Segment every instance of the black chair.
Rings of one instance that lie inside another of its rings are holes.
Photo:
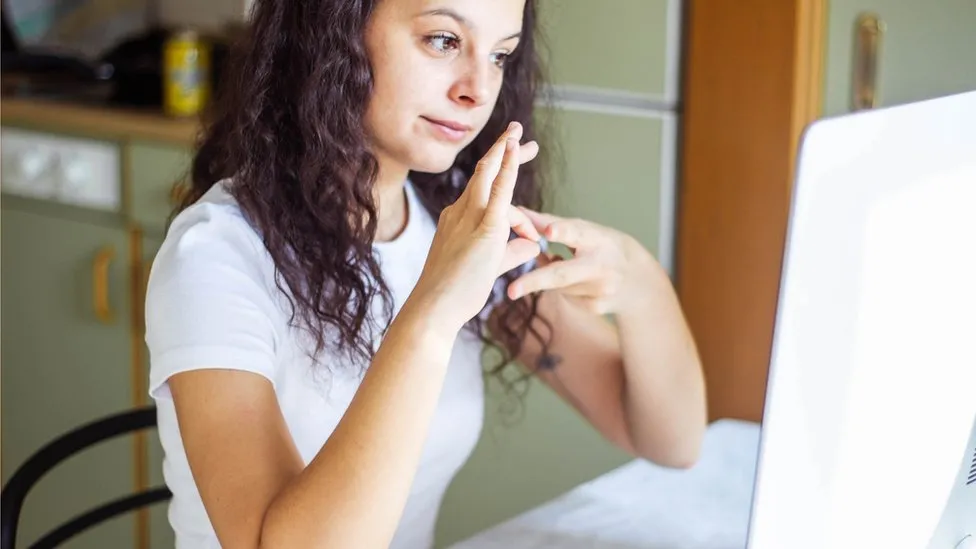
[[[35,453],[12,475],[0,494],[0,549],[14,549],[19,518],[24,501],[29,491],[41,477],[61,462],[76,453],[104,440],[143,429],[154,427],[156,423],[156,411],[154,407],[146,407],[113,415],[79,427],[50,442]],[[106,520],[139,508],[170,499],[173,494],[165,487],[157,487],[112,501],[82,514],[55,528],[31,545],[29,549],[42,549],[53,548],[85,530]]]

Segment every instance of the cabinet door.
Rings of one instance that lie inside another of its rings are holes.
[[[849,111],[851,107],[851,76],[854,53],[854,29],[859,13],[872,12],[882,20],[885,28],[878,54],[878,106],[893,105],[976,89],[976,5],[972,0],[830,0],[829,11],[825,81],[825,114],[832,115]]]
[[[638,111],[616,111],[595,106],[587,110],[560,108],[539,111],[555,142],[549,182],[549,209],[558,215],[578,217],[618,229],[637,238],[668,269],[671,262],[673,223],[676,115],[666,112]]]
[[[610,90],[671,101],[676,100],[679,51],[680,0],[605,0],[597,3],[592,0],[542,0],[540,4],[540,26],[543,33],[544,57],[553,85]]]
[[[60,434],[95,419],[131,408],[132,396],[127,234],[120,225],[95,223],[85,219],[22,207],[27,202],[4,196],[2,216],[2,326],[3,372],[2,395],[2,474],[4,483],[29,455]],[[133,439],[121,436],[76,455],[43,477],[27,497],[18,532],[19,547],[80,513],[132,492],[133,486]],[[134,538],[134,524],[131,516],[119,518],[84,533],[65,546],[78,548],[132,547]],[[112,320],[101,320],[96,314],[96,288],[101,283]]]
[[[128,212],[132,219],[150,231],[162,231],[175,206],[174,183],[185,181],[190,171],[191,153],[189,149],[166,144],[149,142],[134,142],[126,146],[126,178],[130,199]]]

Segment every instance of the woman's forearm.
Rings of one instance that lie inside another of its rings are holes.
[[[707,418],[705,387],[697,349],[667,275],[662,269],[649,269],[655,275],[643,288],[641,295],[632,295],[628,307],[617,315],[624,370],[623,406],[633,444],[638,451],[659,463],[680,467],[688,466],[696,462]]]
[[[389,545],[405,505],[442,386],[456,335],[430,322],[432,316],[408,303],[389,330],[350,405],[327,442],[304,471],[277,496],[267,511],[262,530],[262,547],[331,547],[384,548]]]

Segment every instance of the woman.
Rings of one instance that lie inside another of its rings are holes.
[[[486,340],[540,376],[582,413],[606,438],[635,455],[678,468],[695,462],[705,423],[704,393],[698,358],[667,277],[651,255],[628,236],[593,223],[540,214],[532,107],[538,88],[534,0],[257,0],[249,32],[194,162],[192,191],[176,216],[154,263],[147,299],[147,339],[151,354],[150,392],[157,402],[166,481],[174,494],[168,514],[180,547],[430,547],[440,498],[479,437],[484,406],[481,352]],[[573,258],[553,262],[541,249],[546,240],[564,243],[576,252]],[[616,314],[616,328],[597,313]]]

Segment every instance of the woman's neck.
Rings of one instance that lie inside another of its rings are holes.
[[[408,172],[404,170],[398,170],[394,173],[390,172],[384,173],[382,169],[374,185],[374,194],[378,210],[378,222],[374,242],[384,242],[392,240],[399,236],[406,226],[408,221],[408,207],[404,188]]]

